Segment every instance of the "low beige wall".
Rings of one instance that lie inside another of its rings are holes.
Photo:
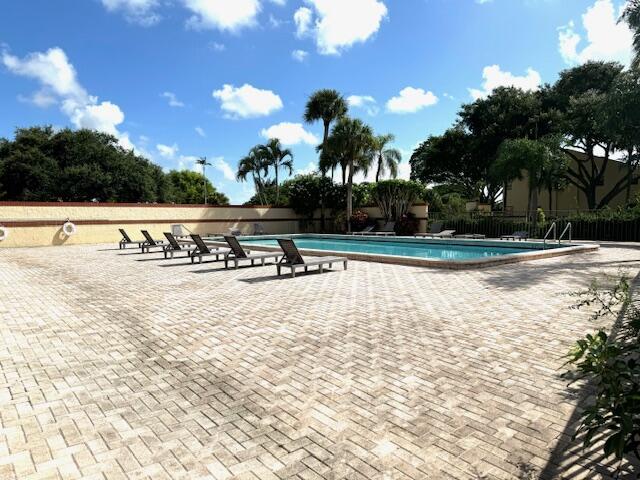
[[[205,234],[210,233],[227,233],[230,228],[238,229],[245,233],[253,233],[253,223],[261,223],[266,233],[276,234],[283,233],[298,233],[298,216],[288,208],[230,206],[226,207],[178,205],[110,204],[13,202],[0,202],[0,225],[9,229],[9,235],[5,240],[0,242],[0,247],[35,246],[98,243],[117,243],[121,238],[118,228],[124,228],[133,240],[142,239],[140,229],[147,229],[155,238],[163,238],[163,232],[170,231],[172,224],[181,224],[193,233]],[[69,237],[62,232],[62,226],[67,219],[76,224],[78,233]]]
[[[0,202],[0,225],[9,229],[8,237],[0,243],[0,248],[13,247],[77,244],[117,243],[121,238],[118,228],[124,228],[133,240],[143,239],[140,230],[146,229],[156,238],[163,238],[163,232],[170,231],[172,224],[182,224],[187,231],[200,234],[216,234],[227,233],[230,228],[238,229],[245,234],[253,233],[255,223],[260,223],[267,234],[286,234],[299,233],[299,217],[291,208],[265,207],[180,205],[113,204],[18,202]],[[427,206],[415,204],[410,211],[419,219],[421,232],[426,230]],[[63,233],[62,228],[67,218],[77,226],[76,235],[68,236]],[[382,221],[380,210],[376,207],[365,207],[370,217]],[[315,223],[319,227],[319,211]],[[327,224],[329,231],[334,226]]]

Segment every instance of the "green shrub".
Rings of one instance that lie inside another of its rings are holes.
[[[419,227],[419,221],[413,213],[407,213],[397,220],[395,226],[395,233],[400,236],[412,236],[418,231]]]
[[[621,313],[622,318],[615,335],[610,336],[602,329],[577,341],[568,355],[569,359],[567,363],[574,368],[564,376],[572,378],[572,383],[579,380],[585,380],[595,388],[595,394],[581,414],[581,423],[574,437],[584,435],[583,443],[586,447],[593,443],[596,436],[604,437],[603,451],[605,456],[615,455],[621,461],[626,454],[633,454],[640,460],[640,310],[630,302],[629,283],[626,277],[622,276],[612,287],[603,288],[595,282],[585,291],[574,294],[581,299],[573,308],[595,307],[594,320],[609,316],[615,316]]]
[[[373,185],[371,192],[372,197],[376,204],[379,208],[386,221],[390,220],[397,221],[403,216],[407,214],[411,206],[425,195],[425,190],[423,185],[417,182],[397,179],[381,181]]]
[[[358,231],[364,229],[369,223],[369,214],[361,210],[355,210],[351,217],[351,226],[353,231]]]

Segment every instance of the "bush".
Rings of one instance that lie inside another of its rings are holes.
[[[592,444],[594,437],[602,435],[605,439],[603,449],[605,456],[613,455],[621,461],[626,454],[633,454],[640,460],[640,361],[640,310],[631,303],[629,283],[626,277],[622,276],[612,287],[602,288],[595,282],[585,291],[574,294],[581,300],[573,308],[581,308],[587,306],[595,306],[596,310],[591,319],[596,320],[622,312],[622,319],[615,337],[609,336],[602,330],[578,340],[570,352],[568,363],[575,368],[564,376],[573,377],[572,383],[579,380],[586,380],[595,387],[595,395],[590,398],[590,402],[581,414],[581,423],[574,437],[584,435],[583,443],[586,447]]]
[[[403,236],[412,236],[418,231],[419,227],[419,221],[413,213],[407,213],[397,220],[395,226],[395,231],[396,235]]]
[[[397,221],[407,214],[411,206],[418,200],[424,197],[425,193],[423,185],[414,181],[400,180],[399,179],[380,181],[373,185],[371,192],[372,197],[379,208],[385,220]]]
[[[355,210],[351,217],[351,224],[352,230],[357,231],[364,229],[369,223],[369,214],[361,210]]]

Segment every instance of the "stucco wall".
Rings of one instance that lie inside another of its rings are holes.
[[[238,229],[247,234],[253,233],[255,223],[260,223],[267,234],[299,233],[299,216],[289,208],[230,206],[223,207],[211,206],[125,204],[0,202],[0,225],[9,228],[9,235],[4,241],[0,241],[0,248],[13,247],[102,243],[116,243],[122,238],[117,229],[124,228],[133,240],[142,239],[140,229],[146,229],[156,238],[163,238],[163,232],[170,231],[172,224],[180,224],[193,233],[204,234],[214,234],[227,233],[230,228]],[[426,227],[426,205],[415,205],[411,210],[420,220],[420,230],[424,231]],[[62,231],[62,226],[67,219],[77,225],[77,233],[69,238]],[[380,218],[380,210],[375,207],[364,208],[372,218]]]
[[[0,243],[0,247],[55,245],[86,243],[118,242],[121,237],[117,229],[124,228],[134,240],[142,238],[140,229],[147,229],[154,237],[163,238],[162,232],[170,230],[172,224],[181,224],[194,233],[226,233],[229,228],[236,228],[245,233],[253,233],[253,223],[260,222],[266,233],[298,233],[298,217],[291,209],[282,208],[232,206],[228,207],[120,204],[97,204],[0,202],[0,224],[10,229],[8,238]],[[63,234],[61,228],[67,218],[77,225],[77,233],[69,238]]]

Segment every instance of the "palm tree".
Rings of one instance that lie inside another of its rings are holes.
[[[207,189],[206,170],[206,166],[212,164],[207,161],[206,157],[200,157],[197,161],[196,159],[196,164],[201,165],[202,167],[203,181],[204,199],[204,203],[206,206],[207,202]]]
[[[394,148],[387,148],[387,145],[395,140],[394,135],[390,134],[379,135],[374,138],[374,143],[375,155],[377,162],[377,168],[375,181],[378,182],[381,176],[385,174],[388,168],[391,177],[395,179],[398,174],[398,164],[401,160],[401,154],[399,150]]]
[[[347,182],[347,208],[348,232],[351,232],[351,218],[353,211],[353,177],[356,172],[362,171],[366,174],[372,163],[374,155],[374,139],[372,129],[360,120],[342,117],[334,127],[327,141],[327,151],[335,154],[345,161],[348,173]]]
[[[265,197],[264,199],[262,173],[266,176],[268,168],[260,150],[260,146],[256,146],[251,149],[248,155],[242,158],[239,162],[236,177],[240,181],[245,181],[250,174],[252,176],[256,192],[262,204],[267,204]]]
[[[635,55],[632,61],[632,67],[636,69],[640,68],[640,0],[629,0],[622,15],[620,20],[626,21],[633,33],[633,46],[635,51]]]
[[[347,103],[343,96],[337,91],[332,89],[321,89],[313,93],[309,98],[305,107],[304,117],[305,123],[313,123],[322,119],[324,131],[321,151],[326,149],[329,135],[330,126],[332,122],[346,115],[348,108]],[[320,197],[321,223],[321,231],[324,232],[325,224],[324,198]],[[320,160],[319,165],[320,171],[324,177],[328,169],[326,165]],[[332,178],[335,165],[331,165]]]
[[[324,129],[322,146],[326,146],[331,123],[336,120],[343,117],[347,114],[348,108],[347,103],[343,96],[337,91],[332,89],[322,89],[315,92],[310,96],[305,108],[304,119],[306,123],[313,123],[322,119]]]
[[[267,144],[258,146],[260,157],[267,168],[270,166],[274,167],[275,172],[276,204],[279,202],[279,171],[282,166],[287,169],[291,176],[293,169],[293,155],[290,149],[283,149],[280,140],[276,138],[268,140]]]

